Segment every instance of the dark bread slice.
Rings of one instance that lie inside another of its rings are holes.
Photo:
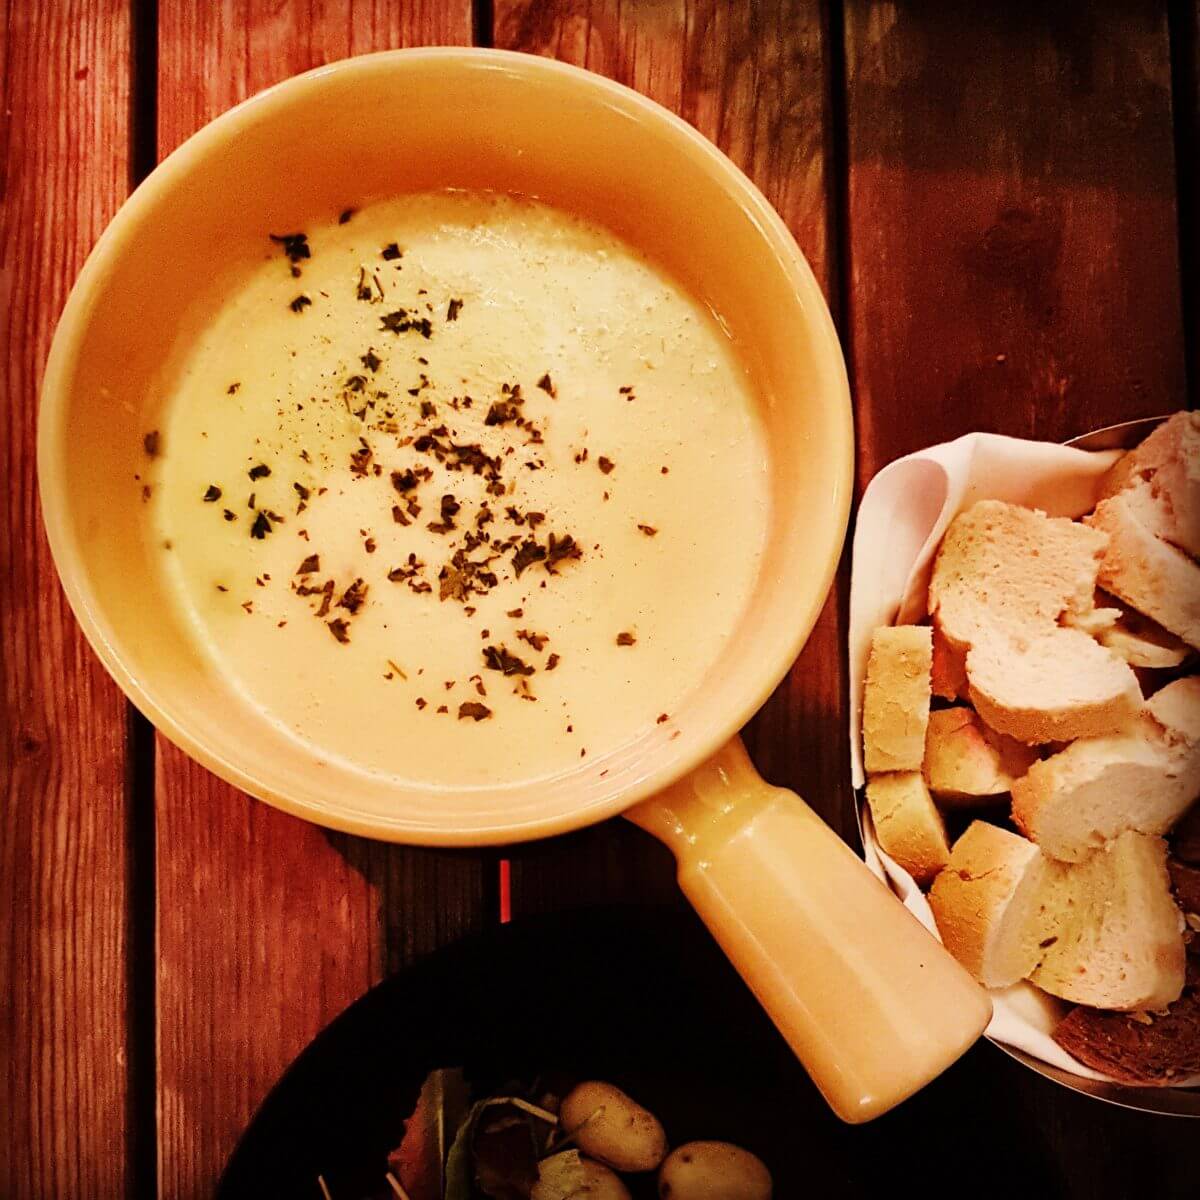
[[[1076,1007],[1059,1024],[1053,1034],[1054,1040],[1081,1063],[1124,1083],[1143,1086],[1169,1086],[1181,1078],[1200,1073],[1200,966],[1193,961],[1182,996],[1169,1007],[1165,1015],[1109,1012],[1081,1006]]]

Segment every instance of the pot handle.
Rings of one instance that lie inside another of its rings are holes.
[[[677,858],[679,885],[840,1118],[858,1124],[888,1111],[942,1072],[978,1039],[992,1016],[987,994],[832,830],[795,793],[765,784],[737,737],[703,765],[664,792],[632,808],[626,816],[668,845]]]

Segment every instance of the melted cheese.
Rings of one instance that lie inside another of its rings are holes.
[[[602,229],[531,201],[483,194],[441,193],[400,198],[306,231],[310,257],[296,259],[297,277],[281,247],[264,239],[264,254],[206,323],[170,388],[151,505],[164,565],[207,655],[249,701],[320,754],[410,781],[460,785],[514,783],[563,771],[587,756],[605,755],[679,710],[721,651],[746,604],[760,568],[768,505],[766,453],[749,380],[719,322],[650,262]],[[516,575],[511,544],[487,566],[497,583],[483,595],[441,599],[439,573],[485,504],[495,518],[478,529],[492,539],[469,555],[480,560],[508,539],[531,537],[505,510],[545,514],[532,537],[572,536],[583,554],[550,572],[538,561]],[[411,441],[444,425],[440,444],[473,445],[500,462],[504,496],[487,495],[487,472],[453,471]],[[520,385],[519,416],[531,425],[485,424],[493,403],[510,401],[503,385]],[[487,647],[505,648],[535,672],[507,676],[484,665]],[[415,555],[428,593],[387,576]],[[426,467],[433,476],[402,495],[391,473]],[[358,578],[367,593],[356,613],[335,604]],[[334,580],[333,605],[320,617],[321,595],[296,593]],[[437,533],[443,495],[454,496],[453,531]],[[458,718],[463,702],[487,705],[489,719]],[[272,527],[259,539],[250,535],[259,513]],[[319,556],[319,570],[296,574],[309,555]],[[385,259],[381,251],[395,242],[403,256]]]

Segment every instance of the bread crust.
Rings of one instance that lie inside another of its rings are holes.
[[[1200,646],[1200,566],[1161,535],[1167,527],[1162,504],[1142,481],[1101,502],[1085,523],[1110,535],[1098,577],[1104,588],[1195,648]]]
[[[1147,669],[1172,669],[1183,664],[1192,653],[1190,647],[1174,634],[1141,614],[1130,611],[1124,615],[1110,628],[1100,633],[1097,638],[1103,646],[1117,654],[1133,667]]]
[[[1075,863],[1127,830],[1156,835],[1168,831],[1200,795],[1200,678],[1190,677],[1166,685],[1146,704],[1145,713],[1121,735],[1078,740],[1052,756],[1035,764],[1013,787],[1012,817],[1020,829],[1054,859]]]
[[[1184,994],[1163,1014],[1107,1012],[1084,1006],[1075,1007],[1059,1024],[1053,1034],[1054,1040],[1080,1062],[1121,1082],[1136,1086],[1171,1086],[1183,1078],[1200,1073],[1200,968],[1189,972]]]
[[[1116,731],[1141,705],[1137,680],[1128,664],[1096,643],[1082,628],[1065,628],[1060,623],[1106,627],[1117,614],[1096,612],[1095,597],[1101,558],[1108,544],[1108,534],[1065,518],[1050,518],[1037,511],[997,501],[981,501],[960,513],[951,524],[936,557],[929,590],[929,607],[940,632],[952,646],[964,651],[969,698],[991,728],[1032,745]]]
[[[1154,694],[1146,703],[1146,711],[1159,727],[1172,745],[1187,751],[1194,751],[1200,748],[1200,676],[1189,676],[1166,685]]]
[[[967,695],[967,683],[965,653],[962,649],[954,646],[940,629],[935,621],[932,628],[931,690],[935,696],[948,700],[965,699]]]
[[[1156,429],[1136,448],[1123,456],[1102,480],[1101,496],[1107,499],[1144,481],[1165,506],[1162,536],[1195,558],[1200,558],[1200,411],[1183,411],[1175,414]]]
[[[1103,533],[1065,518],[1049,518],[1042,512],[999,501],[984,500],[965,509],[951,523],[937,552],[929,588],[929,610],[951,644],[967,649],[1003,634],[1021,635],[1055,626],[1064,612],[1084,613],[1092,609],[1100,560],[1108,539]]]
[[[1036,752],[1014,739],[988,729],[977,713],[964,705],[931,712],[926,738],[925,758],[922,770],[929,788],[943,804],[954,807],[994,803],[996,798],[1010,792],[1016,779],[1023,775],[1037,759]]]
[[[930,702],[932,634],[928,626],[879,627],[874,631],[865,682],[863,712],[864,761],[868,773],[921,770]]]
[[[1166,864],[1167,846],[1162,839],[1131,831],[1120,835],[1080,863],[1056,866],[1044,895],[1044,947],[1041,961],[1028,977],[1042,989],[1067,1001],[1115,1011],[1160,1010],[1179,999],[1184,983],[1185,957],[1181,914],[1172,896]]]
[[[1130,829],[1154,835],[1165,833],[1191,804],[1200,788],[1199,763],[1189,763],[1187,756],[1172,752],[1156,722],[1145,718],[1127,734],[1075,741],[1059,753],[1037,763],[1013,787],[1012,817],[1019,828],[1050,856],[1061,861],[1080,862],[1109,841]]]
[[[983,821],[974,821],[954,845],[948,865],[938,875],[928,896],[943,942],[960,963],[985,987],[1006,987],[1029,974],[1038,963],[1040,934],[1037,922],[1048,864],[1037,847],[1023,838]]]
[[[868,779],[866,793],[878,842],[884,851],[911,875],[920,886],[925,887],[949,861],[950,849],[944,822],[919,772],[877,774]]]
[[[966,656],[970,699],[989,727],[1032,746],[1120,732],[1141,709],[1141,690],[1130,666],[1078,629],[1053,628],[1023,639],[999,640],[973,648]]]

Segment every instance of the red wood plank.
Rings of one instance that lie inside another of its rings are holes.
[[[620,80],[679,113],[725,150],[756,182],[788,222],[821,282],[828,286],[830,237],[826,216],[826,147],[827,71],[820,5],[802,0],[738,5],[711,0],[631,5],[612,0],[496,0],[495,45],[559,58]],[[771,781],[799,789],[840,831],[850,829],[845,747],[827,731],[845,727],[840,660],[841,626],[836,595],[831,600],[800,661],[745,733],[754,761]],[[619,821],[513,854],[513,912],[623,899],[675,900],[671,857],[645,835]]]
[[[1020,7],[1001,2],[959,6],[899,5],[847,0],[845,40],[853,365],[859,425],[859,476],[863,484],[886,462],[918,447],[978,429],[1057,440],[1105,424],[1180,407],[1185,398],[1169,53],[1165,7],[1127,4]],[[1044,1139],[1069,1193],[1082,1196],[1184,1195],[1194,1188],[1190,1149],[1195,1135],[1178,1122],[1145,1119],[1081,1097],[1009,1065],[984,1046],[970,1057],[981,1085],[1007,1089],[1012,1112],[1025,1114]]]
[[[128,1000],[130,850],[126,769],[127,705],[84,643],[59,588],[38,517],[35,475],[35,396],[57,315],[88,250],[128,190],[130,29],[126,4],[112,0],[83,6],[48,2],[7,5],[0,12],[0,75],[4,91],[3,154],[4,202],[0,212],[0,362],[0,478],[0,671],[4,718],[0,730],[0,970],[4,991],[0,1017],[0,1195],[12,1199],[124,1195],[130,1182],[131,1132],[123,1116],[130,1102]]]
[[[385,0],[308,0],[302,3],[281,3],[277,0],[226,0],[197,4],[182,0],[161,0],[159,7],[159,149],[162,156],[217,115],[273,83],[322,64],[350,56],[387,49],[430,44],[469,44],[471,40],[471,0],[407,0],[402,5]]]
[[[257,1103],[291,1059],[331,1017],[385,973],[480,924],[485,915],[485,891],[492,883],[484,857],[387,847],[324,832],[269,809],[215,779],[160,738],[157,780],[160,1168],[162,1194],[174,1197],[208,1197],[221,1165]],[[210,118],[273,82],[321,63],[359,53],[411,44],[469,42],[471,26],[470,0],[390,4],[380,0],[334,0],[306,5],[244,0],[198,5],[186,0],[161,0],[159,16],[159,149],[164,154]]]

